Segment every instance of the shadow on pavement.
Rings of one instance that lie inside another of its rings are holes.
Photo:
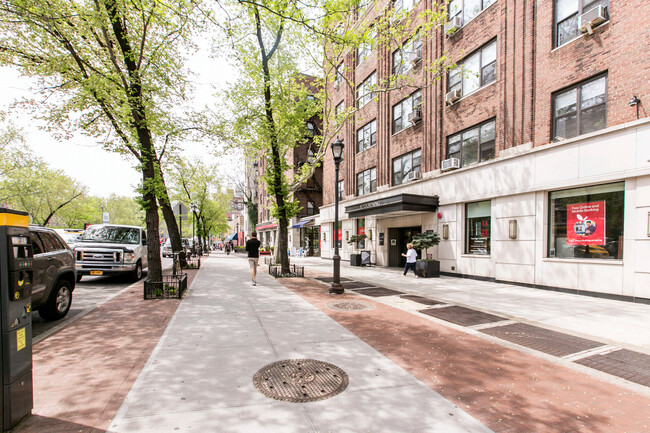
[[[65,433],[69,432],[82,433],[105,433],[106,430],[94,428],[86,425],[67,421],[59,419],[36,415],[33,415],[22,420],[15,428],[11,430],[12,433],[25,432],[48,432]]]

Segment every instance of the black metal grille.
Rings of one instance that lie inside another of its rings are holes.
[[[269,265],[268,274],[276,278],[289,277],[304,277],[304,266],[298,266],[294,264],[289,266],[289,274],[283,274],[281,270],[281,265]]]
[[[163,281],[155,282],[157,281],[144,281],[144,299],[154,299],[181,298],[186,290],[187,288],[187,274],[181,274],[179,275],[162,275]]]
[[[254,375],[253,380],[255,388],[267,397],[283,401],[299,403],[319,401],[329,398],[340,393],[346,389],[349,383],[349,378],[343,370],[332,364],[321,361],[309,359],[290,359],[270,364],[261,369]]]

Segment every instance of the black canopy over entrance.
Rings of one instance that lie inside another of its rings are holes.
[[[427,196],[411,194],[398,194],[400,195],[391,196],[349,206],[346,207],[346,211],[351,219],[370,215],[374,215],[391,212],[402,211],[429,212],[434,212],[438,209],[439,196]]]

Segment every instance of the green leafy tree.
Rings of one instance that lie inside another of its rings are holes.
[[[438,245],[440,242],[440,237],[438,233],[434,232],[425,232],[413,236],[412,243],[415,249],[424,250],[423,260],[427,260],[427,249],[434,246]]]
[[[179,0],[172,2],[153,0],[97,0],[84,2],[60,0],[15,0],[0,2],[0,64],[16,65],[24,75],[38,78],[44,97],[33,106],[40,108],[51,128],[63,136],[79,130],[102,140],[106,149],[133,156],[138,160],[142,175],[141,206],[145,209],[147,232],[149,240],[149,279],[161,280],[161,267],[158,237],[159,220],[158,205],[159,200],[173,241],[180,244],[160,165],[166,147],[171,146],[181,133],[190,129],[187,117],[177,115],[188,95],[188,83],[183,66],[182,51],[192,45],[190,38],[199,0]]]

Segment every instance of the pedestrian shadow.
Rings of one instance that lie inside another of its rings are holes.
[[[48,417],[39,415],[30,415],[22,420],[19,424],[10,431],[11,433],[34,432],[50,432],[65,433],[69,432],[82,433],[104,433],[108,430],[101,429],[91,426],[61,419]]]

